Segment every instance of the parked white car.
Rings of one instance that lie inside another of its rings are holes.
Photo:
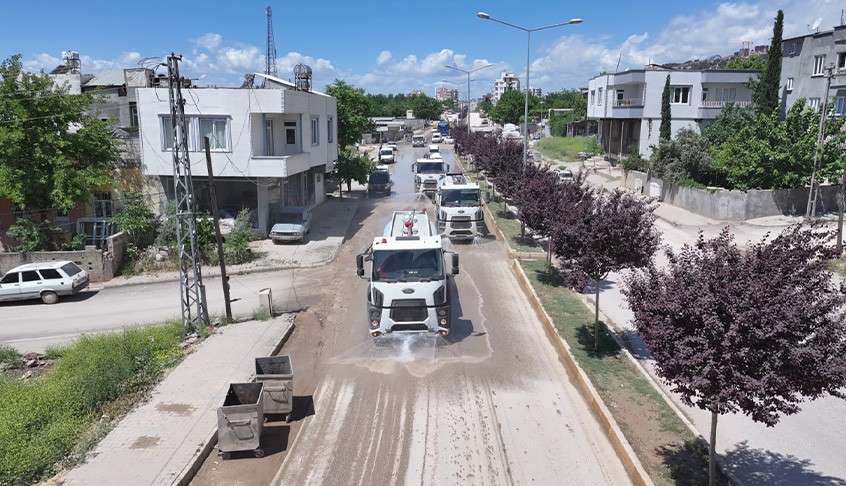
[[[51,261],[21,265],[10,270],[0,280],[0,301],[14,301],[39,299],[46,304],[53,304],[58,302],[60,296],[73,295],[86,288],[89,283],[89,275],[72,261]]]
[[[273,214],[273,222],[275,223],[272,227],[269,236],[274,244],[295,241],[305,241],[306,237],[310,231],[311,221],[311,213],[310,209],[303,207],[286,207],[278,214]]]

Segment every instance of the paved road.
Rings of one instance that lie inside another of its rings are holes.
[[[81,333],[110,331],[128,326],[155,323],[179,317],[178,281],[112,288],[86,292],[74,297],[63,298],[59,304],[49,306],[34,302],[0,303],[0,341],[12,344],[22,352],[42,351],[48,346],[71,341]],[[258,290],[271,287],[277,311],[302,309],[315,303],[321,294],[321,284],[328,270],[323,268],[292,270],[236,276],[230,278],[234,315],[249,316],[258,306]],[[223,297],[219,278],[208,278],[203,280],[206,286],[210,315],[224,315]]]
[[[283,351],[292,353],[298,402],[305,409],[313,404],[314,413],[292,424],[272,427],[275,446],[267,457],[223,461],[212,455],[194,480],[195,485],[333,484],[580,484],[629,484],[623,468],[586,406],[571,383],[511,273],[503,245],[493,240],[452,247],[461,254],[461,273],[456,279],[458,298],[453,307],[454,329],[448,339],[426,336],[394,336],[373,340],[366,331],[365,300],[366,282],[354,276],[354,258],[383,227],[392,210],[428,206],[427,202],[414,197],[409,167],[415,152],[403,145],[394,173],[396,195],[361,208],[348,239],[325,281],[326,298],[297,317],[297,328]]]

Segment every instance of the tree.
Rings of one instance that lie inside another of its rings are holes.
[[[724,68],[728,69],[745,70],[754,70],[760,72],[765,71],[768,61],[768,56],[764,55],[751,55],[746,57],[734,57],[730,59],[725,63]]]
[[[670,84],[670,76],[668,73],[663,90],[661,104],[661,119],[659,131],[659,140],[667,141],[671,140],[672,135],[671,120],[672,122],[671,103],[672,92]]]
[[[371,123],[368,118],[369,105],[362,89],[354,87],[341,80],[337,79],[325,89],[327,93],[337,99],[337,116],[339,153],[345,148],[358,142],[361,138],[362,134],[370,129]]]
[[[458,105],[455,99],[450,98],[446,98],[441,102],[442,106],[442,110],[446,110],[455,111],[457,110]]]
[[[798,413],[800,401],[826,394],[844,397],[843,388],[846,383],[846,319],[842,310],[846,302],[846,285],[835,286],[826,265],[835,252],[830,245],[831,231],[798,225],[788,228],[772,240],[764,239],[741,251],[727,228],[717,237],[707,240],[700,236],[695,245],[685,245],[679,253],[667,250],[668,264],[664,270],[653,266],[627,277],[623,291],[634,314],[634,324],[651,351],[658,372],[685,404],[711,412],[709,485],[714,483],[715,447],[718,415],[741,412],[768,426],[776,425],[780,416]]]
[[[489,117],[493,110],[493,104],[491,100],[489,95],[487,95],[481,99],[478,104],[478,108],[481,112],[487,114]]]
[[[677,133],[675,139],[671,141],[662,141],[652,155],[652,165],[655,175],[668,182],[685,185],[698,184],[714,184],[718,178],[713,173],[712,162],[708,152],[708,145],[705,139],[696,132],[685,127]]]
[[[767,55],[767,61],[766,68],[757,82],[753,83],[753,100],[759,113],[766,114],[773,113],[778,109],[779,97],[779,89],[781,72],[782,56],[782,39],[784,16],[782,10],[779,10],[775,19],[773,29],[773,35],[769,51]]]
[[[44,210],[51,209],[66,212],[89,198],[92,190],[111,186],[118,156],[117,144],[109,122],[99,120],[87,113],[93,98],[88,94],[70,95],[65,87],[54,87],[51,79],[45,75],[28,73],[23,70],[20,54],[0,62],[0,197],[7,198],[20,208],[45,215]]]
[[[577,206],[569,208],[568,218],[563,218],[552,232],[553,247],[556,255],[566,270],[581,273],[592,281],[595,298],[594,348],[598,350],[599,338],[599,296],[601,282],[612,272],[630,268],[641,268],[649,265],[659,245],[660,236],[654,225],[655,217],[653,213],[655,207],[650,201],[619,189],[610,192],[594,193],[590,197]]]
[[[410,97],[409,98],[409,109],[413,110],[416,118],[431,120],[438,120],[443,110],[443,105],[437,99],[424,95],[415,95]]]
[[[155,228],[156,220],[155,214],[150,210],[144,199],[143,193],[131,192],[123,194],[123,207],[113,216],[113,221],[121,231],[125,231],[127,234],[131,243],[137,247],[143,247],[149,240]]]
[[[340,184],[347,183],[348,192],[351,191],[351,182],[355,181],[361,184],[367,184],[368,176],[374,171],[374,163],[367,156],[360,154],[353,149],[348,148],[344,150],[340,151],[337,162],[335,166],[335,173]]]
[[[502,124],[508,123],[519,124],[524,112],[524,97],[523,93],[515,89],[511,89],[505,91],[495,105],[489,115],[496,122]]]

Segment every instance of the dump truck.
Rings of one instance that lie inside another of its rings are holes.
[[[367,315],[369,332],[373,337],[396,332],[449,334],[451,326],[450,307],[452,280],[459,272],[459,256],[444,249],[441,236],[434,232],[426,212],[417,210],[394,211],[382,235],[374,238],[371,246],[356,257],[357,275],[369,281],[367,292]],[[370,272],[365,271],[365,262],[370,262]]]
[[[427,158],[418,159],[413,166],[413,170],[415,174],[415,188],[416,192],[425,194],[433,198],[437,190],[439,179],[449,172],[449,166],[440,158],[435,159]]]
[[[487,230],[481,205],[480,190],[479,186],[460,173],[449,173],[439,181],[437,192],[434,201],[436,206],[438,231],[443,236],[456,240],[468,240],[480,236],[487,236]]]

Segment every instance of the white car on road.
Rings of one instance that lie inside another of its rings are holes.
[[[59,301],[59,296],[73,295],[87,287],[89,283],[89,275],[72,261],[51,261],[21,265],[10,270],[0,280],[0,301],[12,301],[40,299],[44,304],[53,304]]]

